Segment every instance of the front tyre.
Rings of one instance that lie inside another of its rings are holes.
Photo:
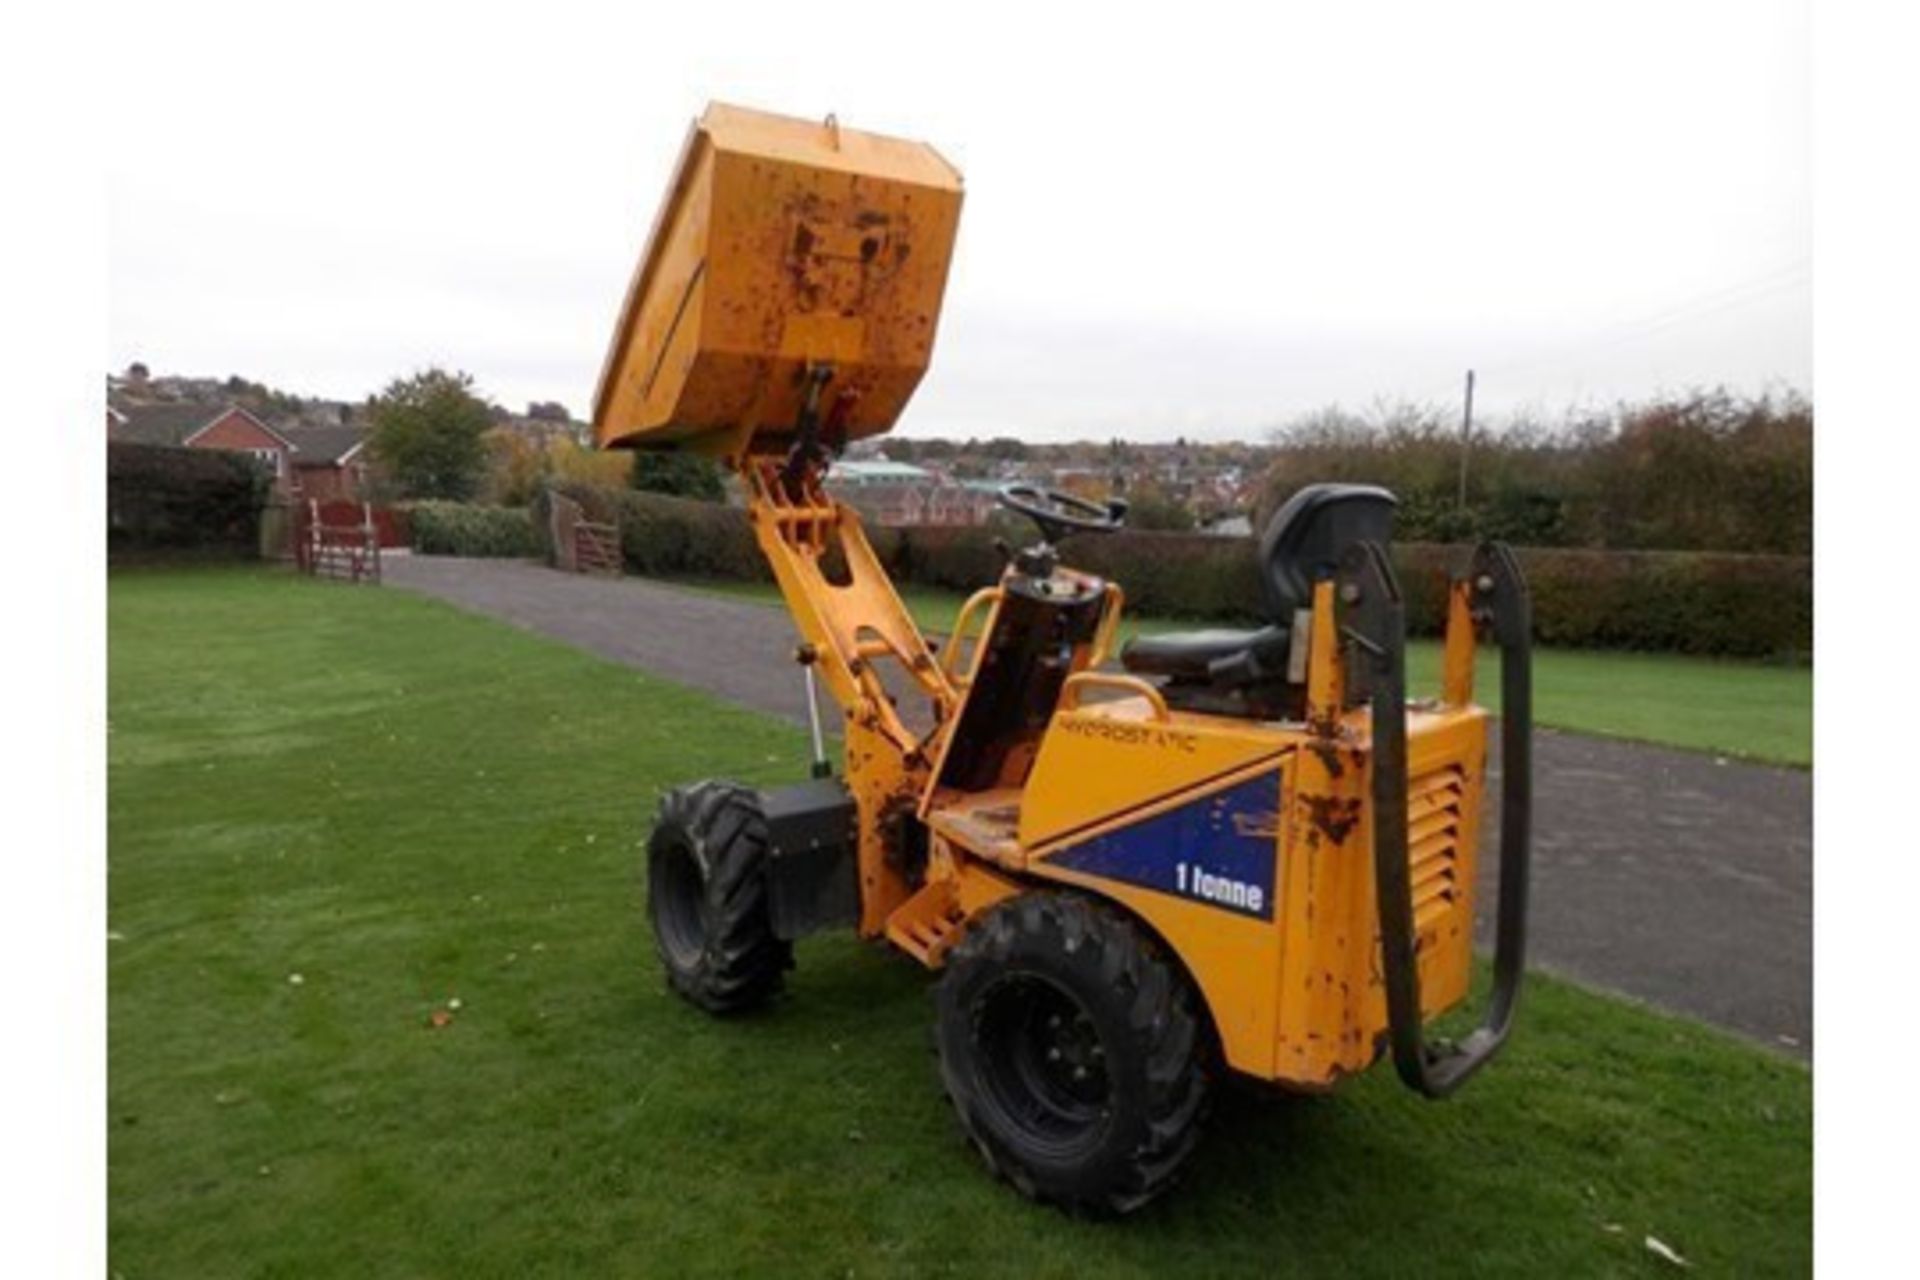
[[[764,869],[767,845],[764,819],[755,791],[737,784],[711,780],[672,790],[664,796],[648,848],[649,913],[655,945],[673,990],[711,1014],[733,1013],[762,1004],[781,989],[784,971],[792,966],[791,944],[774,937],[768,913]]]
[[[943,1081],[962,1127],[989,1166],[1024,1194],[1082,1214],[1118,1214],[1139,1208],[1174,1184],[1199,1141],[1207,1104],[1210,1049],[1196,994],[1183,973],[1142,928],[1114,909],[1075,893],[1028,892],[988,912],[950,953],[937,993],[937,1036]]]

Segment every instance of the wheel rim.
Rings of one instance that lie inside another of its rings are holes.
[[[981,993],[975,1005],[974,1031],[983,1095],[1002,1122],[1040,1152],[1053,1157],[1068,1157],[1097,1143],[1111,1114],[1112,1083],[1098,1029],[1085,1005],[1060,984],[1037,974],[1018,974],[1002,977]]]
[[[697,965],[706,947],[706,928],[702,908],[704,888],[699,866],[690,849],[682,844],[675,844],[659,853],[660,865],[653,889],[653,912],[656,933],[674,967],[685,969]]]

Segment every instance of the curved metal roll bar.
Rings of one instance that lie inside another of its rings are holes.
[[[1423,1028],[1408,854],[1408,782],[1405,665],[1405,607],[1385,548],[1376,542],[1356,543],[1342,559],[1339,586],[1342,634],[1364,657],[1361,672],[1372,719],[1373,855],[1391,1047],[1398,1075],[1410,1087],[1433,1100],[1449,1096],[1497,1053],[1511,1029],[1524,976],[1530,862],[1531,782],[1531,609],[1527,588],[1512,550],[1502,543],[1484,542],[1474,551],[1464,583],[1471,596],[1473,621],[1489,626],[1502,651],[1500,872],[1493,987],[1483,1022],[1461,1042],[1427,1042]]]

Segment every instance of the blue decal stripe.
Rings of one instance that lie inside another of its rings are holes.
[[[1278,772],[1256,776],[1132,824],[1063,848],[1045,861],[1053,865],[1162,892],[1253,918],[1273,919],[1279,826],[1280,776]]]

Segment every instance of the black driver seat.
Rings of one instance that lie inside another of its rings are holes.
[[[1388,542],[1397,500],[1385,488],[1350,484],[1316,484],[1298,490],[1269,520],[1258,545],[1263,610],[1269,625],[1249,630],[1214,629],[1139,637],[1128,643],[1120,657],[1128,672],[1164,678],[1163,692],[1171,705],[1225,714],[1288,715],[1300,702],[1297,687],[1286,680],[1295,612],[1311,608],[1314,583],[1334,576],[1342,553],[1357,541]]]
[[[1124,649],[1121,657],[1125,669],[1136,674],[1168,677],[1183,681],[1209,681],[1214,664],[1251,654],[1272,652],[1283,664],[1291,636],[1287,627],[1273,625],[1253,630],[1213,629],[1163,634],[1133,639]]]

